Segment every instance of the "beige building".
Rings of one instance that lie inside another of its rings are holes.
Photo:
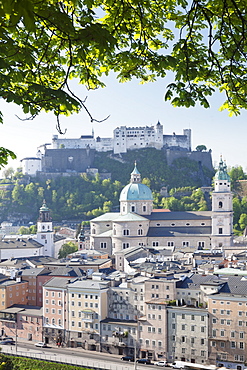
[[[230,276],[230,277],[223,279],[225,280],[221,289],[220,292],[209,296],[208,301],[209,323],[209,355],[210,361],[218,366],[222,366],[233,369],[243,370],[247,359],[246,355],[247,341],[247,282],[245,277]]]
[[[107,294],[109,286],[109,282],[102,280],[102,274],[94,273],[92,279],[80,280],[75,281],[67,286],[68,296],[68,333],[70,346],[74,347],[82,347],[86,349],[96,350],[99,351],[100,347],[101,329],[100,322],[107,317],[108,305],[108,296]]]

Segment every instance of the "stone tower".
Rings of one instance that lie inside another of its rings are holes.
[[[224,250],[232,245],[233,230],[233,215],[232,194],[230,186],[230,178],[227,172],[227,167],[221,158],[219,165],[218,170],[215,176],[215,181],[214,190],[212,194],[212,237],[211,244],[213,249],[219,249]]]
[[[37,241],[43,245],[43,255],[46,256],[54,257],[54,246],[53,233],[52,222],[49,209],[44,201],[39,211],[39,217],[37,223]]]

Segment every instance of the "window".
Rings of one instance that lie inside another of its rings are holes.
[[[219,234],[223,234],[223,228],[219,228]]]
[[[183,241],[182,244],[182,246],[186,247],[184,246],[189,246],[189,241]]]
[[[223,204],[221,200],[219,203],[219,208],[222,208],[223,206]]]
[[[185,314],[182,314],[182,319],[185,319]],[[175,313],[174,316],[175,318]]]
[[[191,315],[191,320],[195,320],[195,315]]]
[[[170,247],[174,246],[174,242],[172,241],[168,241],[167,244],[167,246],[172,246]]]
[[[231,344],[231,348],[236,348],[236,342],[232,341]]]
[[[159,242],[157,241],[153,241],[152,244],[152,246],[159,246]]]
[[[244,333],[242,332],[239,333],[239,338],[242,339],[244,338]]]
[[[125,249],[129,248],[129,243],[122,243],[122,248]]]
[[[128,229],[124,229],[123,232],[124,237],[125,236],[129,236],[129,230]]]
[[[107,247],[107,243],[105,242],[100,242],[100,248],[102,249],[106,249]]]
[[[243,326],[243,321],[239,321],[238,324],[239,326]]]
[[[183,323],[182,327],[182,330],[185,330],[185,325]]]
[[[191,331],[195,331],[195,326],[193,324],[191,327]]]
[[[143,235],[143,229],[138,229],[138,235]]]
[[[239,347],[240,349],[244,349],[244,342],[239,342]]]
[[[221,329],[220,334],[223,338],[225,336],[225,332],[226,331],[222,330]]]

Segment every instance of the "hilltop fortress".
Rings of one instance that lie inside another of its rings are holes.
[[[207,152],[191,152],[191,129],[184,129],[182,135],[178,135],[174,133],[166,136],[163,132],[163,126],[159,121],[155,126],[133,127],[120,126],[113,130],[113,138],[108,138],[94,137],[94,132],[90,135],[83,135],[79,138],[74,139],[62,138],[58,138],[58,135],[54,135],[52,139],[52,143],[41,145],[38,149],[37,157],[28,157],[21,160],[23,173],[29,175],[34,176],[38,173],[66,173],[68,174],[84,172],[93,166],[95,152],[112,152],[114,157],[118,157],[130,150],[146,148],[153,148],[166,151],[167,163],[171,164],[174,159],[181,157],[186,157],[197,161],[209,168],[211,171],[212,167],[211,151]]]

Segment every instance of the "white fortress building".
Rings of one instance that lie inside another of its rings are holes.
[[[52,139],[52,143],[40,145],[38,149],[37,157],[26,157],[21,160],[22,171],[24,175],[36,176],[37,173],[82,173],[93,166],[95,152],[113,152],[114,155],[120,155],[126,153],[131,150],[146,148],[154,148],[158,150],[162,149],[166,150],[168,164],[174,159],[183,156],[187,156],[192,159],[198,160],[198,158],[189,157],[196,152],[191,152],[191,129],[184,129],[182,135],[177,135],[175,132],[171,135],[165,135],[163,131],[163,126],[159,121],[155,126],[133,127],[120,126],[113,130],[113,137],[107,138],[95,137],[93,130],[91,135],[83,135],[78,138],[60,138],[55,134]],[[209,162],[211,162],[211,153],[210,158]]]
[[[100,152],[109,151],[113,151],[114,154],[125,153],[129,150],[145,148],[149,147],[159,149],[159,150],[163,147],[174,147],[190,151],[191,149],[191,130],[186,128],[183,132],[183,135],[176,135],[174,132],[173,135],[163,135],[163,126],[158,122],[155,126],[135,127],[131,127],[121,126],[116,128],[113,132],[113,138],[99,138],[101,137],[94,138],[94,132],[90,135],[84,135],[77,139],[58,138],[58,135],[54,135],[52,141],[52,149],[59,149],[63,148],[68,149],[83,149],[90,148]]]

